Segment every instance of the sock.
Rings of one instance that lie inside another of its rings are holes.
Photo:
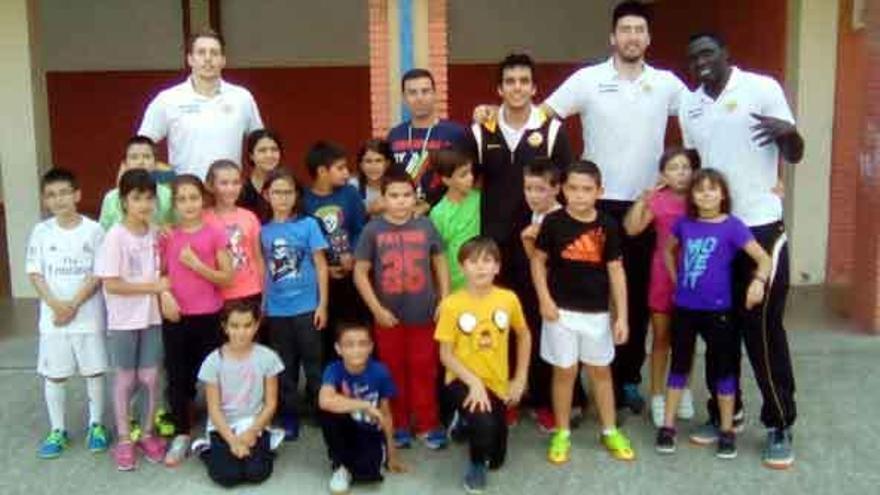
[[[130,432],[129,417],[129,402],[135,385],[136,375],[135,370],[128,370],[118,369],[116,373],[114,387],[114,409],[117,432],[120,441],[125,441],[129,439]]]
[[[89,409],[89,424],[103,424],[103,415],[105,404],[104,375],[99,375],[86,378],[87,394],[89,402],[88,411]]]
[[[44,392],[51,428],[53,430],[66,430],[65,425],[66,382],[58,382],[46,379],[44,386]]]
[[[571,433],[570,429],[560,429],[558,430],[557,430],[559,435],[564,436],[562,437],[569,438],[571,434]]]
[[[603,428],[602,433],[603,436],[607,436],[612,434],[618,429],[615,427],[605,427],[607,428]]]
[[[142,368],[137,371],[137,379],[142,384],[147,396],[144,411],[144,418],[142,423],[145,436],[152,434],[154,427],[154,423],[153,419],[156,411],[158,400],[158,368],[153,367],[151,368]]]

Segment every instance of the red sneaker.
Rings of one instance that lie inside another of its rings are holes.
[[[132,442],[128,441],[129,442],[119,442],[113,450],[113,456],[117,466],[117,469],[121,471],[130,471],[135,469],[137,464],[137,457],[135,447]]]
[[[549,434],[554,432],[556,428],[555,419],[554,415],[551,409],[547,408],[536,409],[536,423],[538,428],[541,433]]]
[[[166,448],[166,442],[162,439],[154,435],[148,435],[137,443],[138,447],[144,455],[147,460],[153,463],[160,463],[164,460]]]
[[[506,412],[506,422],[508,427],[511,428],[517,425],[519,421],[519,411],[518,407],[513,406],[511,407],[507,407]]]

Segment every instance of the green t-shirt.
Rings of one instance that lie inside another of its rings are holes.
[[[124,216],[119,198],[118,188],[114,188],[105,195],[100,210],[99,222],[106,232],[113,226],[121,222]],[[153,220],[158,225],[165,225],[173,222],[172,199],[171,189],[166,184],[157,184],[157,207],[154,213]]]
[[[456,290],[465,285],[465,279],[458,262],[458,252],[462,245],[470,239],[480,234],[480,208],[481,198],[479,190],[473,189],[464,200],[457,204],[445,197],[430,211],[430,218],[442,238],[450,269],[451,289]]]

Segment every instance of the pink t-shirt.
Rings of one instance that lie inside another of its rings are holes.
[[[108,231],[98,252],[95,264],[95,276],[102,278],[118,278],[129,283],[145,283],[158,281],[160,274],[159,253],[156,230],[153,226],[145,235],[138,235],[131,232],[122,224],[117,224]],[[120,295],[108,293],[105,287],[104,294],[107,316],[107,325],[110,330],[141,330],[153,325],[161,325],[161,318],[157,296],[152,294]]]
[[[684,198],[665,188],[653,194],[647,204],[648,208],[654,216],[653,224],[656,232],[656,246],[653,254],[649,292],[649,307],[653,312],[670,313],[673,305],[674,284],[670,277],[664,261],[664,251],[671,235],[672,227],[686,213],[686,204]]]
[[[178,227],[172,230],[162,241],[162,252],[171,284],[171,291],[179,306],[182,315],[198,315],[216,313],[221,309],[223,303],[220,288],[181,263],[178,256],[188,244],[203,263],[213,269],[217,268],[217,253],[226,248],[226,235],[215,226],[204,223],[197,231],[187,232]]]
[[[243,208],[237,208],[232,212],[219,215],[214,211],[209,209],[203,216],[205,222],[212,225],[226,233],[226,247],[231,255],[235,276],[232,286],[221,289],[221,294],[225,300],[234,299],[257,295],[262,292],[262,278],[258,263],[255,263],[255,243],[259,242],[260,237],[260,223],[256,216],[250,211]]]

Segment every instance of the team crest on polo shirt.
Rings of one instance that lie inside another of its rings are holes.
[[[724,103],[724,107],[729,113],[733,113],[738,107],[738,103],[734,100],[731,100]]]
[[[649,83],[645,82],[642,83],[642,88],[643,92],[648,93],[650,93],[651,92],[653,88],[652,87]]]
[[[530,146],[534,148],[538,148],[543,143],[544,139],[542,135],[539,131],[534,131],[528,136],[527,141]]]

